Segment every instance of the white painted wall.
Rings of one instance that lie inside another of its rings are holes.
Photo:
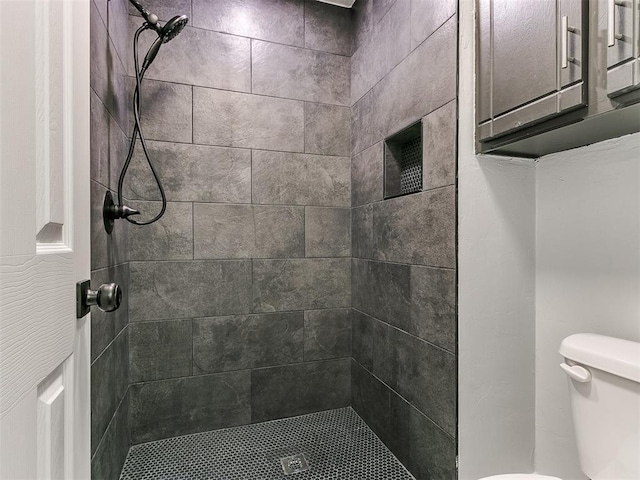
[[[579,467],[566,381],[558,366],[561,359],[557,351],[563,337],[579,332],[593,332],[640,341],[640,133],[544,157],[536,162],[474,155],[474,0],[460,0],[459,141],[459,480],[474,480],[490,474],[537,471],[569,480],[586,480]]]
[[[536,468],[538,472],[557,475],[565,480],[586,479],[579,467],[573,432],[566,377],[558,367],[561,358],[557,352],[563,338],[573,333],[592,332],[640,341],[640,133],[580,148],[542,157],[536,166],[537,239],[536,244]]]
[[[532,472],[534,465],[535,401],[534,384],[535,214],[535,162],[474,155],[474,77],[473,0],[460,0],[459,140],[459,456],[459,480],[473,480],[492,474],[515,472]]]

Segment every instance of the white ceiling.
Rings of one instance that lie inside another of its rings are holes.
[[[347,8],[351,8],[355,2],[355,0],[317,0],[323,3],[325,3],[339,6]]]

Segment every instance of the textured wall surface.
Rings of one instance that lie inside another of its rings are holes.
[[[456,115],[457,22],[455,1],[398,0],[394,1],[358,0],[354,6],[351,74],[352,234],[352,406],[418,479],[452,479],[456,477],[456,428]],[[423,124],[423,192],[387,200],[383,199],[383,139],[420,119]]]
[[[128,310],[127,306],[129,277],[127,226],[125,222],[118,222],[111,236],[106,234],[102,220],[102,207],[105,194],[109,190],[115,192],[120,167],[126,155],[129,105],[126,66],[129,60],[127,0],[93,0],[91,4],[91,59],[90,63],[91,105],[91,157],[90,161],[91,181],[91,284],[94,289],[104,283],[117,282],[124,290],[123,304],[117,312],[105,313],[96,308],[91,309],[91,431],[92,479],[117,479],[129,447],[130,439],[128,424],[129,391]]]
[[[473,480],[500,473],[534,471],[535,425],[535,378],[534,374],[535,304],[535,163],[529,159],[518,159],[475,154],[475,79],[474,0],[461,0],[460,5],[459,138],[458,211],[459,215],[458,356],[459,393],[458,418],[459,480]]]
[[[129,228],[128,244],[130,260],[129,353],[131,379],[131,434],[134,443],[350,405],[351,374],[350,91],[350,11],[309,0],[281,0],[169,1],[149,1],[147,7],[163,20],[185,13],[191,22],[180,35],[162,47],[143,84],[142,123],[151,154],[159,170],[169,202],[165,217],[151,226]],[[160,197],[139,148],[126,183],[126,196],[148,217],[158,211]],[[129,40],[142,21],[133,9],[129,9]],[[156,34],[146,32],[141,36],[142,52]],[[128,74],[133,76],[133,60],[128,61]]]
[[[536,167],[536,335],[535,339],[536,471],[569,479],[586,479],[580,468],[566,376],[558,366],[562,359],[558,350],[563,339],[571,334],[589,332],[640,342],[640,167],[638,161],[640,134],[636,133],[576,149],[540,157]]]

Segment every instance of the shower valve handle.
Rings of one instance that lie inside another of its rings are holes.
[[[114,221],[117,219],[126,218],[132,215],[139,214],[140,212],[134,209],[124,205],[115,205],[111,192],[107,191],[103,204],[103,221],[105,229],[108,234],[112,233],[114,226]]]
[[[116,218],[126,218],[132,215],[138,214],[140,213],[139,211],[124,205],[120,206],[114,206],[113,213],[113,217]]]

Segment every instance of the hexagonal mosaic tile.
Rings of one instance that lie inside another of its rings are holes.
[[[133,446],[129,452],[119,480],[356,480],[413,480],[412,476],[351,408],[344,408],[291,418],[182,436]],[[303,453],[310,469],[286,476],[280,459]]]

